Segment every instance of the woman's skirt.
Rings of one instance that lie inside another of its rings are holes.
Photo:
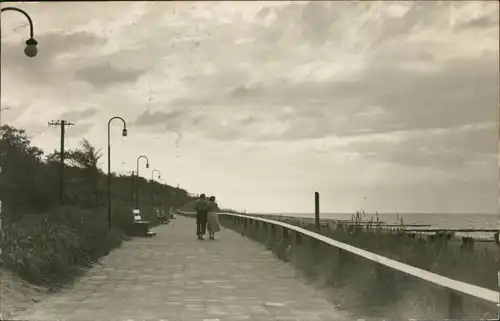
[[[208,230],[212,232],[219,232],[220,230],[220,226],[218,217],[218,213],[214,212],[209,212],[207,217],[208,221],[207,219]]]

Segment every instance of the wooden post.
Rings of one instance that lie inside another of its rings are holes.
[[[288,230],[285,226],[283,229],[283,239],[286,243],[288,240]]]
[[[448,305],[449,311],[449,318],[452,319],[456,319],[461,318],[462,315],[463,317],[463,301],[462,296],[458,294],[452,290],[449,290],[449,307]]]
[[[302,243],[302,237],[301,233],[297,232],[295,232],[296,238],[296,243],[297,245],[301,245]],[[500,271],[499,274],[500,276]]]
[[[276,226],[273,224],[271,224],[270,233],[271,231],[271,237],[274,238],[276,234]]]
[[[319,230],[320,228],[320,216],[319,199],[319,193],[317,192],[315,192],[315,219],[316,229]]]

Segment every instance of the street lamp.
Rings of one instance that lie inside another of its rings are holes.
[[[0,12],[9,11],[15,11],[20,13],[24,15],[27,19],[29,23],[30,31],[30,37],[26,42],[25,41],[26,45],[24,52],[26,56],[32,58],[36,56],[38,51],[37,47],[38,43],[34,38],[34,36],[33,23],[31,18],[24,10],[14,7],[4,7],[6,8],[2,8]]]
[[[139,160],[142,158],[146,159],[146,163],[145,167],[148,168],[149,168],[149,160],[146,156],[142,156],[142,155],[137,158],[136,178],[136,209],[139,209]]]
[[[158,179],[161,179],[161,174],[159,170],[158,169],[154,169],[151,174],[151,179],[153,182],[154,178],[154,176],[153,178],[155,172],[159,173],[158,174]]]
[[[162,178],[160,178],[160,182],[164,185],[161,188],[161,206],[162,214],[164,217],[165,213],[165,194],[162,194],[165,192],[166,180]]]
[[[162,178],[160,178],[160,182],[163,184],[162,193],[164,192],[165,187],[167,184],[166,185],[166,180]],[[162,196],[162,209],[164,206],[164,200]]]
[[[25,54],[30,58],[35,56],[37,52],[37,42],[34,38],[33,23],[31,18],[24,10],[13,7],[5,7],[0,9],[0,13],[3,13],[5,11],[15,11],[20,13],[24,15],[27,19],[29,23],[30,29],[30,38],[26,42]],[[2,229],[2,202],[0,199],[0,232]],[[0,128],[1,126],[1,113],[2,109],[0,106]],[[1,18],[0,20],[0,39],[1,37]],[[1,95],[1,83],[0,85],[0,97]],[[0,71],[1,69],[1,58],[0,60]],[[0,255],[2,252],[1,247],[0,249]],[[1,173],[1,166],[0,171]],[[1,47],[1,41],[0,44]]]
[[[151,208],[153,212],[154,210],[154,173],[157,172],[158,174],[158,179],[161,179],[161,174],[159,170],[158,169],[154,169],[151,174]]]
[[[112,223],[111,206],[111,157],[110,134],[110,125],[113,120],[118,119],[122,121],[123,125],[122,136],[125,137],[127,136],[126,122],[123,118],[116,116],[117,117],[112,117],[108,122],[108,128],[107,126],[108,132],[108,227],[110,232],[111,230]]]

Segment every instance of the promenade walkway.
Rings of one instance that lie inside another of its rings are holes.
[[[219,233],[216,241],[195,239],[195,220],[178,216],[171,224],[158,227],[156,237],[133,239],[105,257],[72,286],[42,302],[38,303],[31,309],[15,316],[15,319],[39,321],[46,320],[107,320],[117,320],[224,321],[248,320],[255,321],[334,321],[351,320],[348,316],[320,297],[315,290],[298,279],[293,267],[277,259],[261,245],[239,235],[233,231],[224,229]]]

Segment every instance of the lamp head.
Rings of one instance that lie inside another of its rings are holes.
[[[127,137],[128,133],[127,129],[125,127],[122,132],[122,135],[123,137]]]
[[[149,168],[149,163],[146,163],[146,168]]]
[[[26,56],[32,58],[36,56],[38,51],[37,47],[37,43],[38,44],[36,40],[32,38],[31,38],[26,41],[26,46],[24,51]]]

